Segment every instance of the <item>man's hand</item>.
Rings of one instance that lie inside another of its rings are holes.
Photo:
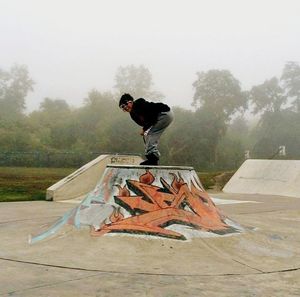
[[[145,137],[147,136],[151,128],[151,127],[146,130],[146,131],[143,129],[140,134],[141,135]]]

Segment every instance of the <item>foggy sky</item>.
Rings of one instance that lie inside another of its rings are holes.
[[[30,75],[36,83],[33,92],[28,95],[26,102],[29,111],[38,108],[39,104],[45,97],[65,99],[70,105],[79,106],[93,87],[100,91],[113,90],[115,73],[119,66],[136,65],[143,65],[149,69],[153,77],[153,89],[164,94],[166,103],[189,108],[192,101],[193,93],[192,83],[197,79],[196,72],[214,69],[228,69],[242,84],[242,88],[247,89],[274,76],[280,75],[286,61],[300,61],[300,1],[294,0],[83,0],[0,0],[0,47],[1,59],[0,68],[7,70],[15,64],[24,64],[28,66]]]

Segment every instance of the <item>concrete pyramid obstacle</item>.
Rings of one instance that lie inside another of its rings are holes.
[[[102,177],[96,186],[77,207],[69,211],[52,226],[45,231],[31,238],[30,242],[34,243],[56,233],[62,227],[68,223],[78,228],[89,225],[92,236],[101,236],[114,233],[150,235],[174,239],[185,240],[198,235],[205,230],[217,234],[225,234],[239,232],[241,229],[218,210],[213,201],[203,187],[196,173],[192,167],[151,166],[129,165],[107,165]]]
[[[272,160],[250,159],[245,161],[228,182],[223,189],[223,192],[228,193],[256,194],[267,195],[276,195],[300,198],[300,160]]]

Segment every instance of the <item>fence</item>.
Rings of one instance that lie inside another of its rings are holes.
[[[56,167],[58,168],[79,167],[83,165],[97,157],[102,154],[114,154],[116,153],[98,152],[40,152],[36,151],[34,152],[0,152],[0,166],[4,166],[8,167],[12,166],[31,167]]]

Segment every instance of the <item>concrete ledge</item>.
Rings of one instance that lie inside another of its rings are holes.
[[[107,164],[115,163],[118,164],[139,164],[142,160],[141,156],[131,155],[100,155],[100,156],[88,163],[83,166],[74,172],[58,182],[53,185],[47,189],[46,196],[46,200],[53,201],[76,199],[83,197],[87,194],[94,188],[101,177],[105,169]]]

